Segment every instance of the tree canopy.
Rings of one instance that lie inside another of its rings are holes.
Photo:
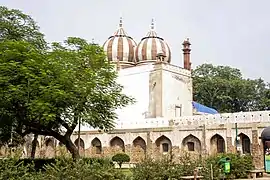
[[[38,48],[45,48],[47,45],[44,39],[44,35],[39,31],[39,28],[36,23],[30,16],[23,13],[19,10],[13,9],[8,9],[7,7],[1,6],[0,7],[0,41],[9,40],[17,41],[20,40],[26,41],[34,45]]]
[[[255,79],[255,80],[243,78],[241,73],[239,69],[234,68],[227,66],[215,66],[211,64],[203,64],[194,69],[192,73],[193,79],[193,90],[194,100],[207,106],[214,108],[220,112],[231,112],[250,111],[265,110],[270,107],[270,95],[269,85],[261,79]]]
[[[6,21],[1,23],[0,28],[8,31],[1,33],[0,40],[0,116],[1,127],[12,127],[13,133],[22,137],[31,133],[38,135],[52,136],[65,145],[75,158],[78,157],[78,150],[70,138],[79,120],[84,124],[103,130],[108,130],[114,127],[113,121],[116,117],[115,110],[130,103],[134,100],[122,93],[122,86],[116,82],[117,75],[114,66],[108,62],[102,48],[97,45],[87,43],[87,41],[79,38],[71,37],[66,40],[62,43],[52,43],[50,50],[42,41],[43,35],[39,33],[34,21],[29,17],[16,10],[9,10],[5,7],[1,7],[0,17]],[[1,128],[0,133],[3,137],[7,137],[5,129]],[[20,18],[26,18],[22,26]]]

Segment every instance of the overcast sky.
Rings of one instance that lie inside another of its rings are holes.
[[[270,0],[166,0],[58,0],[0,0],[0,4],[12,8],[19,9],[33,17],[37,22],[49,42],[54,41],[61,41],[70,36],[77,36],[91,41],[93,37],[96,42],[102,45],[107,38],[114,33],[118,25],[120,16],[122,16],[125,30],[131,36],[139,43],[140,39],[146,34],[150,27],[151,19],[154,18],[156,30],[159,36],[164,38],[171,48],[172,54],[172,63],[178,65],[183,65],[182,58],[181,43],[188,36],[192,44],[192,59],[193,67],[205,63],[212,63],[216,65],[229,65],[240,69],[247,78],[257,78],[261,77],[270,83],[269,71],[270,63]]]

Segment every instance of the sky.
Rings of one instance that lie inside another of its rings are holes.
[[[226,65],[237,68],[241,70],[245,78],[262,78],[266,81],[270,82],[269,70],[270,64],[270,0],[260,0],[256,1],[252,0],[75,0],[0,0],[0,4],[12,8],[19,9],[28,14],[36,21],[49,42],[56,41],[62,41],[71,36],[83,38],[91,42],[94,37],[95,42],[101,45],[105,42],[107,38],[115,32],[118,26],[120,17],[123,17],[123,25],[126,32],[138,43],[147,33],[150,28],[151,19],[154,18],[156,32],[169,44],[172,54],[172,64],[183,66],[182,51],[181,49],[183,40],[188,37],[192,45],[191,60],[193,64],[193,68],[203,63],[211,63],[215,65]]]

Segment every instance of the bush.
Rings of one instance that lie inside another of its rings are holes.
[[[15,180],[19,179],[22,180],[28,180],[35,179],[34,177],[38,174],[35,172],[33,164],[29,164],[26,166],[22,163],[24,162],[19,162],[18,159],[1,159],[0,168],[0,179],[4,179]]]
[[[219,160],[222,158],[226,157],[230,158],[231,170],[231,172],[224,177],[228,178],[232,178],[230,179],[239,178],[247,178],[248,174],[247,175],[247,171],[252,169],[254,168],[252,158],[252,156],[248,155],[227,154],[222,154],[215,156],[211,156],[205,159],[204,163],[203,173],[203,177],[204,175],[205,179],[210,179],[210,175],[211,163],[213,167],[213,171],[214,179],[218,179],[218,177],[220,177],[224,175],[224,169],[223,165],[219,163]]]
[[[131,178],[129,171],[124,172],[123,169],[115,169],[111,160],[98,158],[85,158],[75,161],[70,158],[48,159],[14,159],[0,159],[0,179],[20,179],[24,180],[33,179],[38,180],[55,179],[65,179],[69,180],[73,179],[96,180],[126,180]],[[130,169],[132,173],[131,175],[133,180],[157,180],[180,179],[180,176],[193,175],[194,169],[199,166],[203,168],[202,169],[200,174],[204,176],[204,179],[210,179],[210,168],[212,163],[214,179],[219,179],[223,173],[223,167],[219,162],[221,158],[228,157],[231,159],[231,172],[225,176],[228,179],[243,178],[247,177],[247,170],[253,169],[252,158],[251,156],[242,156],[234,154],[222,154],[214,156],[210,156],[205,158],[196,158],[188,153],[183,153],[182,156],[178,157],[174,163],[168,156],[158,160],[148,159],[136,165],[133,169]],[[127,162],[130,160],[129,156],[125,154],[119,154],[114,156],[113,160],[120,163]]]
[[[73,161],[70,159],[62,159],[56,161],[56,164],[46,166],[46,172],[44,176],[44,179],[58,180],[59,179],[72,180],[78,179],[89,180],[123,180],[128,178],[122,173],[116,169],[111,165],[110,161],[105,162],[105,160],[103,164],[101,164],[98,162],[92,161],[92,163],[87,163],[86,161],[82,160]]]
[[[121,169],[122,166],[122,163],[125,162],[129,162],[130,160],[130,158],[127,154],[123,153],[119,153],[117,154],[112,157],[112,158],[113,161],[117,162],[117,163]]]
[[[63,158],[50,158],[46,159],[40,158],[33,159],[29,158],[24,158],[26,159],[0,159],[0,161],[1,165],[3,161],[9,161],[16,162],[16,164],[20,164],[24,166],[33,166],[32,170],[37,171],[35,172],[44,171],[46,166],[56,164],[56,161]],[[102,164],[100,165],[111,163],[109,164],[113,165],[113,163],[111,160],[103,158],[82,158],[81,160],[85,162],[90,164],[97,163]],[[67,157],[66,159],[68,159]]]
[[[97,158],[86,158],[74,161],[73,159],[69,158],[62,158],[60,159],[50,159],[50,162],[47,158],[43,160],[39,159],[32,161],[29,159],[2,159],[0,165],[0,179],[8,179],[15,180],[19,179],[26,180],[45,180],[49,179],[56,180],[60,179],[71,180],[79,179],[88,180],[126,180],[129,178],[117,169],[114,168],[113,164],[110,160],[106,159],[101,160]],[[36,162],[38,166],[42,168],[43,171],[36,171],[34,164]]]
[[[231,172],[224,177],[229,179],[240,178],[247,178],[247,171],[253,169],[252,158],[251,156],[242,156],[234,154],[222,154],[214,156],[210,156],[205,158],[195,158],[188,153],[183,153],[178,159],[176,159],[177,163],[171,162],[170,159],[165,158],[160,160],[147,159],[144,161],[136,165],[136,167],[132,169],[134,180],[145,180],[149,179],[157,180],[161,179],[164,180],[173,178],[176,179],[180,179],[181,176],[189,176],[194,174],[194,170],[198,167],[202,167],[199,173],[200,175],[204,176],[204,179],[211,179],[210,176],[211,172],[210,171],[211,163],[213,167],[213,173],[214,179],[219,179],[223,176],[223,172],[224,168],[222,164],[219,163],[220,159],[225,157],[229,157],[231,159],[230,164],[231,162]]]
[[[175,177],[175,175],[176,171],[178,175],[182,175],[181,174],[182,171],[178,169],[173,167],[173,165],[170,160],[171,159],[166,158],[159,160],[147,159],[142,162],[138,164],[132,169],[133,177],[136,180],[157,180],[161,179],[164,180]]]

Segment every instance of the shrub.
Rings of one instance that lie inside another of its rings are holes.
[[[119,154],[115,154],[112,158],[112,160],[116,162],[119,166],[121,168],[122,167],[122,163],[125,162],[129,162],[130,160],[130,158],[127,154],[123,153],[117,153]]]
[[[210,179],[210,168],[212,163],[214,179],[218,179],[218,177],[220,177],[224,175],[224,169],[223,165],[219,163],[219,160],[222,158],[226,157],[230,158],[231,170],[231,172],[225,176],[227,177],[225,178],[245,178],[248,176],[247,171],[252,169],[254,168],[252,160],[252,156],[248,155],[227,154],[226,154],[219,154],[221,155],[211,156],[207,157],[203,162],[204,166],[202,171],[205,178],[206,179]]]
[[[2,159],[0,165],[0,179],[18,180],[16,179],[24,180],[35,179],[34,176],[38,174],[34,171],[34,167],[33,164],[29,164],[26,166],[22,163],[24,162],[19,162],[18,159]]]
[[[138,164],[132,169],[133,177],[136,180],[158,180],[160,179],[165,180],[174,177],[175,173],[176,172],[178,172],[178,175],[181,175],[181,171],[176,171],[178,170],[178,169],[173,167],[173,165],[169,158],[165,158],[159,160],[147,159],[142,162]]]
[[[128,178],[122,173],[113,167],[109,161],[102,163],[104,164],[97,163],[99,162],[92,161],[92,163],[88,163],[82,160],[73,161],[70,159],[62,159],[56,161],[56,164],[54,164],[46,166],[46,172],[44,175],[44,179],[59,180],[57,179],[73,180],[77,179],[92,180],[123,180]]]
[[[33,170],[37,172],[42,171],[44,171],[46,166],[55,164],[58,159],[64,159],[62,158],[50,158],[46,159],[40,158],[33,159],[29,158],[21,159],[11,159],[7,158],[9,159],[0,159],[0,164],[4,161],[9,161],[16,162],[16,164],[20,164],[24,166],[33,166]],[[113,165],[113,163],[111,160],[103,158],[85,158],[87,157],[80,159],[86,163],[92,164],[94,163],[98,163],[102,165],[110,163],[109,164]],[[66,159],[70,159],[71,161],[71,158],[63,158]]]

